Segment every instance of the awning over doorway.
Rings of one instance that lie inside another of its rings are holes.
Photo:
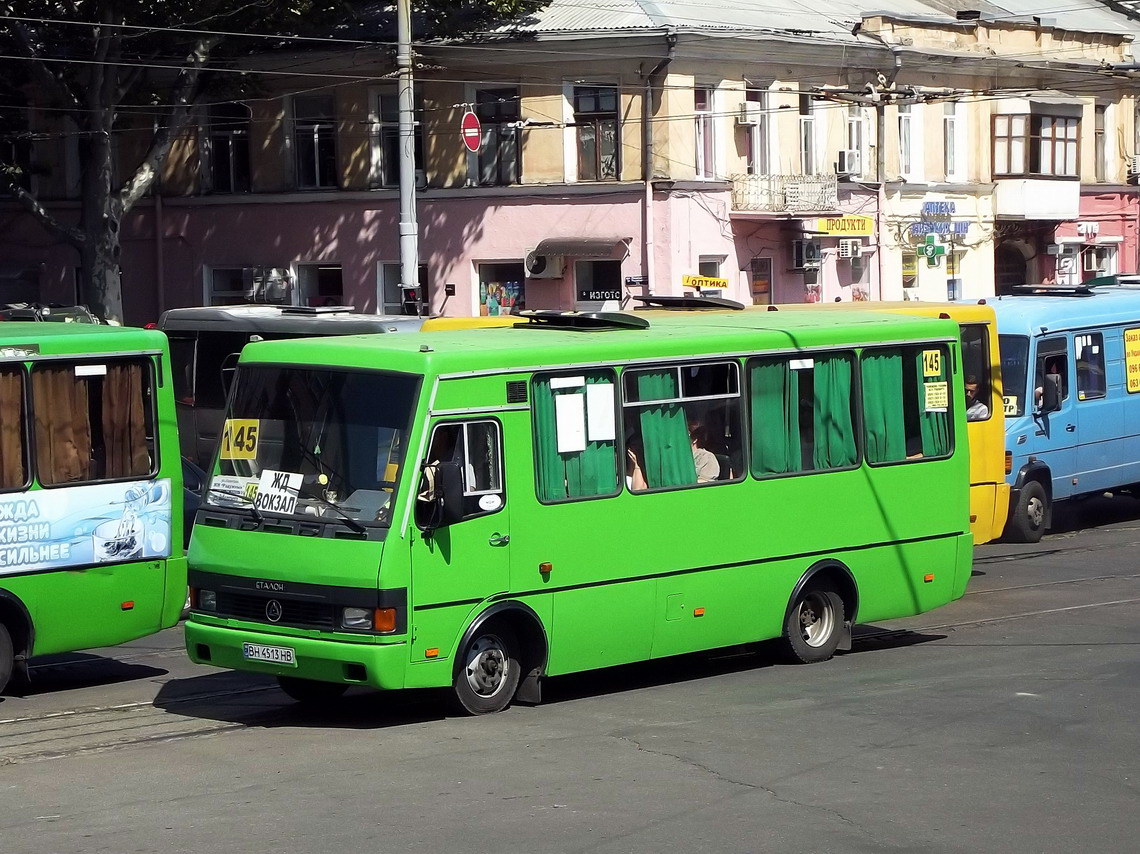
[[[545,239],[539,242],[533,251],[538,255],[556,255],[578,257],[612,258],[620,247],[622,259],[628,255],[631,238],[586,238],[561,237]]]

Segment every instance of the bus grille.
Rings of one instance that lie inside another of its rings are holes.
[[[280,620],[271,623],[266,616],[266,605],[272,597],[239,594],[219,591],[217,598],[217,612],[218,616],[276,625],[296,627],[330,629],[335,628],[335,607],[331,604],[290,600],[280,598],[276,599],[282,607],[282,615]]]

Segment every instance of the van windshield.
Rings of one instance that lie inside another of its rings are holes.
[[[1029,348],[1028,337],[1016,335],[1000,335],[999,339],[1004,397],[1005,416],[1021,416],[1025,413]]]
[[[346,518],[362,524],[388,525],[420,377],[390,373],[268,366],[240,366],[237,372],[234,391],[222,430],[217,467],[206,494],[207,503],[225,507],[250,507],[262,514],[315,516],[327,521]]]

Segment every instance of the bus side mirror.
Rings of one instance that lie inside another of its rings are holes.
[[[1043,379],[1042,392],[1042,398],[1040,410],[1042,414],[1058,411],[1061,407],[1062,393],[1060,374],[1046,374]]]
[[[417,527],[426,533],[462,520],[463,516],[463,493],[462,472],[459,464],[454,462],[430,463],[424,466],[415,508],[415,519]]]

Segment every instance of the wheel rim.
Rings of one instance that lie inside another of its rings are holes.
[[[836,623],[835,611],[829,598],[822,594],[813,592],[804,597],[799,604],[797,618],[802,639],[810,647],[817,648],[826,644],[834,631]]]
[[[508,659],[502,641],[494,635],[486,635],[479,638],[469,647],[465,667],[465,673],[468,685],[474,693],[482,697],[493,697],[503,686],[507,677]]]
[[[1027,503],[1026,513],[1028,520],[1034,528],[1038,528],[1043,524],[1045,513],[1045,506],[1043,501],[1037,497],[1031,497]]]

